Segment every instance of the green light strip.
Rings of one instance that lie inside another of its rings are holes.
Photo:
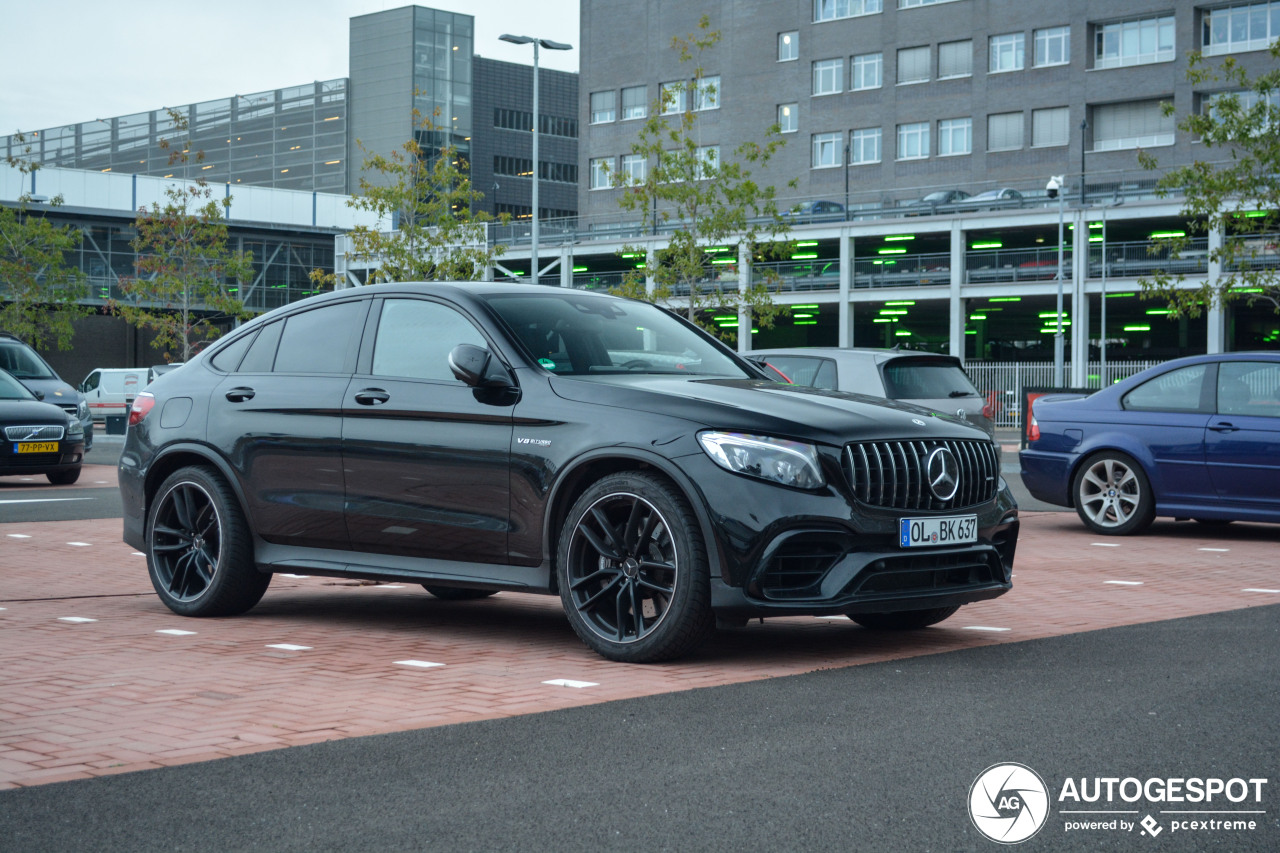
[[[794,254],[791,256],[792,260],[811,259],[817,259],[818,256],[817,253],[805,253],[801,254]]]
[[[907,250],[904,248],[882,248],[877,250],[879,255],[889,255],[906,254]]]
[[[892,235],[884,237],[884,242],[892,242],[911,241],[915,239],[915,235]]]

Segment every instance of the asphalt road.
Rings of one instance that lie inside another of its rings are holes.
[[[331,742],[192,765],[0,792],[0,851],[146,851],[653,850],[846,849],[885,851],[996,850],[1001,846],[979,835],[967,814],[968,793],[976,777],[993,763],[1020,762],[1041,774],[1049,792],[1045,826],[1022,850],[1190,850],[1273,851],[1280,848],[1280,795],[1274,773],[1280,758],[1276,674],[1280,669],[1280,605],[616,702],[506,719]],[[1058,801],[1065,778],[1267,778],[1261,804],[1114,804],[1131,824],[1150,814],[1161,828],[1157,838],[1116,830],[1066,831],[1066,808],[1106,808]],[[1254,831],[1174,832],[1161,808],[1253,810]]]

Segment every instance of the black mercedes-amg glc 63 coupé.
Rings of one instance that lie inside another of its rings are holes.
[[[642,663],[686,654],[718,625],[740,625],[755,617],[841,614],[872,628],[920,628],[943,620],[964,605],[1009,591],[1018,527],[1016,504],[1000,475],[995,445],[983,431],[954,417],[880,399],[777,383],[685,319],[647,303],[555,287],[482,283],[381,285],[336,291],[283,307],[232,331],[182,369],[159,378],[134,401],[120,467],[125,541],[145,553],[153,586],[166,605],[180,615],[207,616],[242,613],[258,603],[275,572],[415,582],[443,599],[482,598],[502,589],[559,595],[572,626],[588,646],[609,659]]]

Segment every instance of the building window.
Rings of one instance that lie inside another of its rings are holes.
[[[882,0],[813,0],[813,19],[815,23],[878,13],[882,12],[883,5]]]
[[[622,120],[646,118],[647,114],[647,86],[642,86],[622,88]]]
[[[1069,108],[1065,107],[1058,108],[1038,109],[1032,111],[1032,147],[1062,146],[1069,144]]]
[[[1280,2],[1266,2],[1212,9],[1204,11],[1202,19],[1202,39],[1203,53],[1213,55],[1265,49],[1280,36]]]
[[[717,109],[720,105],[720,83],[721,79],[719,75],[702,77],[696,80],[696,87],[694,91],[694,109],[699,111]]]
[[[930,122],[920,122],[898,125],[897,130],[897,160],[923,159],[929,157],[930,143]]]
[[[898,9],[905,9],[933,5],[941,3],[953,2],[956,0],[898,0]]]
[[[799,53],[798,44],[798,31],[792,31],[778,34],[778,48],[777,61],[781,62],[798,60]]]
[[[532,112],[501,108],[494,108],[494,128],[531,132],[533,121]],[[578,120],[542,114],[539,117],[540,134],[574,138],[578,136]]]
[[[973,44],[972,40],[966,40],[938,44],[938,79],[945,79],[972,76]]]
[[[838,167],[842,165],[841,150],[842,133],[825,133],[812,135],[812,169]]]
[[[616,118],[616,92],[612,91],[598,92],[590,94],[591,124],[597,124],[613,122]]]
[[[662,105],[661,114],[666,115],[681,113],[685,112],[685,96],[687,84],[682,81],[677,81],[660,84],[660,94]]]
[[[624,185],[633,186],[644,183],[647,172],[647,161],[644,155],[638,154],[630,154],[621,156],[621,164],[620,173]]]
[[[1175,20],[1173,16],[1167,16],[1100,25],[1095,29],[1095,49],[1094,62],[1095,68],[1111,68],[1170,61],[1175,58]]]
[[[989,37],[989,73],[995,73],[1023,70],[1025,62],[1025,33],[1015,33]]]
[[[798,131],[798,104],[785,104],[778,107],[778,122],[781,133],[793,133]]]
[[[592,158],[589,163],[590,167],[590,190],[605,189],[611,187],[612,157]]]
[[[939,121],[938,156],[951,156],[968,154],[972,153],[972,118],[960,118]]]
[[[877,163],[881,161],[881,144],[882,132],[880,128],[852,130],[850,141],[850,163],[855,164],[862,164]]]
[[[1159,99],[1115,104],[1100,105],[1093,107],[1094,143],[1093,151],[1119,150],[1172,145],[1175,141],[1175,118],[1171,115],[1165,115]]]
[[[929,81],[930,63],[930,49],[927,45],[922,47],[905,48],[897,51],[897,84],[903,84],[925,82]]]
[[[880,88],[882,85],[883,53],[875,53],[855,56],[851,60],[852,73],[851,86],[852,91]]]
[[[1253,90],[1237,90],[1228,92],[1221,92],[1205,97],[1202,103],[1202,109],[1204,113],[1211,116],[1220,121],[1225,119],[1222,108],[1224,98],[1234,98],[1238,105],[1238,114],[1243,115],[1257,108],[1259,102],[1265,103],[1267,109],[1274,111],[1280,109],[1280,91],[1273,91],[1263,95]]]
[[[1065,26],[1034,30],[1034,67],[1040,67],[1069,64],[1070,58],[1070,26]]]
[[[1004,151],[1021,149],[1023,145],[1024,118],[1021,112],[988,115],[988,121],[987,146],[989,151]]]
[[[698,160],[698,171],[697,178],[702,179],[715,176],[719,166],[719,160],[720,150],[718,145],[700,146],[696,149]]]
[[[832,59],[814,62],[812,68],[813,85],[812,94],[816,96],[841,92],[841,88],[843,72],[843,59]]]

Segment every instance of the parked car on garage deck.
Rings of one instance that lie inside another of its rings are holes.
[[[995,597],[1009,590],[1019,519],[989,436],[969,423],[886,401],[777,383],[685,319],[647,303],[567,289],[490,283],[377,285],[321,295],[274,310],[220,339],[178,372],[161,376],[135,400],[119,467],[126,541],[145,553],[154,588],[170,610],[190,616],[230,615],[252,608],[276,571],[415,582],[443,599],[482,598],[502,589],[560,595],[571,626],[588,646],[609,659],[642,662],[673,658],[694,648],[716,625],[739,625],[754,617],[841,614],[875,628],[920,628],[947,618],[965,603]]]
[[[976,208],[987,207],[995,208],[1020,207],[1024,204],[1024,197],[1018,190],[1010,188],[1001,188],[986,191],[970,196],[966,201],[967,206],[971,205]]]
[[[862,348],[814,348],[757,349],[747,355],[750,360],[767,365],[791,383],[830,390],[849,392],[904,402],[949,414],[976,424],[990,436],[994,436],[994,413],[989,403],[978,391],[963,370],[962,362],[954,356],[906,350]]]
[[[1028,447],[1020,453],[1022,481],[1035,498],[1055,505],[1074,507],[1085,525],[1097,533],[1120,535],[1141,532],[1158,516],[1188,518],[1214,525],[1238,520],[1280,523],[1280,352],[1239,352],[1185,357],[1149,369],[1090,395],[1048,395],[1034,401]]]

